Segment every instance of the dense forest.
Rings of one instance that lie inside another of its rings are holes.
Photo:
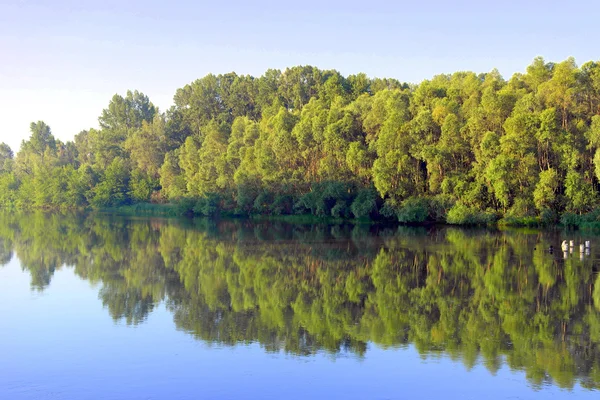
[[[446,355],[470,368],[482,364],[493,374],[504,366],[525,372],[528,380],[537,386],[552,383],[568,389],[578,385],[600,389],[600,279],[595,261],[600,249],[593,246],[590,257],[552,255],[543,249],[558,240],[556,234],[527,231],[466,230],[450,227],[435,229],[357,225],[308,225],[273,223],[254,223],[244,220],[122,218],[91,214],[80,216],[38,212],[25,214],[0,212],[0,266],[17,256],[19,266],[31,276],[32,290],[43,291],[51,285],[55,271],[68,268],[98,289],[100,301],[115,320],[134,325],[141,323],[161,304],[166,304],[177,328],[204,342],[228,345],[257,342],[268,351],[284,351],[302,356],[327,351],[333,356],[349,352],[360,356],[369,351],[368,343],[383,347],[413,346],[424,357]]]
[[[0,145],[0,206],[23,208],[109,208],[138,203],[177,204],[181,212],[209,215],[223,213],[240,215],[261,214],[278,215],[309,214],[321,217],[391,219],[406,222],[484,223],[524,219],[550,222],[594,211],[600,203],[600,63],[588,62],[579,67],[572,58],[556,64],[537,57],[526,71],[506,80],[496,71],[480,74],[465,72],[437,76],[414,85],[391,79],[372,79],[361,73],[345,77],[336,71],[304,66],[268,71],[260,78],[238,74],[208,75],[176,90],[173,107],[161,113],[144,94],[136,91],[114,96],[99,117],[99,129],[84,130],[65,143],[55,139],[49,126],[43,121],[31,123],[31,138],[23,142],[16,156],[7,145]]]

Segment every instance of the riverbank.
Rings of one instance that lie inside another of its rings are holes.
[[[177,203],[163,204],[140,203],[136,204],[107,208],[94,209],[94,212],[109,214],[132,216],[191,217],[218,217],[276,221],[304,224],[324,223],[331,224],[339,224],[346,223],[367,225],[388,224],[396,224],[414,226],[428,226],[436,224],[459,226],[472,226],[506,228],[512,227],[519,228],[541,228],[560,227],[573,230],[600,231],[600,209],[583,214],[564,213],[560,216],[553,212],[543,213],[539,216],[530,216],[520,217],[508,216],[502,217],[491,212],[475,212],[468,210],[460,210],[456,214],[451,212],[443,216],[445,218],[433,218],[418,216],[414,218],[406,218],[402,220],[380,216],[375,219],[367,218],[347,218],[306,214],[286,214],[282,215],[264,214],[245,214],[219,211],[216,207],[209,213],[198,212],[198,209],[187,204]]]

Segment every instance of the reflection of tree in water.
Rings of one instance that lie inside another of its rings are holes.
[[[594,303],[598,311],[600,311],[600,274],[597,274],[597,276],[594,287],[594,296],[593,294]]]
[[[49,284],[53,271],[63,265],[73,265],[78,276],[101,284],[100,298],[115,320],[124,320],[129,324],[141,323],[159,302],[165,301],[178,328],[206,342],[232,344],[258,341],[266,350],[306,355],[320,351],[365,353],[368,341],[383,347],[413,345],[423,355],[441,354],[463,362],[469,368],[481,363],[493,374],[503,365],[525,371],[532,384],[541,385],[551,381],[566,389],[576,384],[597,388],[600,384],[600,279],[592,256],[581,261],[577,256],[564,260],[543,250],[559,240],[551,234],[450,229],[423,229],[253,223],[246,221],[192,221],[69,216],[54,217],[37,213],[26,217],[7,216],[0,228],[1,243],[11,243],[24,268],[31,272],[32,286],[42,289]]]
[[[125,285],[113,284],[109,283],[104,285],[100,290],[99,296],[104,306],[108,308],[111,316],[115,320],[125,319],[128,324],[138,324],[144,321],[148,315],[153,309],[156,301],[149,295],[144,296],[140,290],[136,288],[130,288]]]
[[[11,240],[2,238],[0,236],[0,266],[3,266],[7,264],[11,261],[13,255],[12,248],[12,244]]]

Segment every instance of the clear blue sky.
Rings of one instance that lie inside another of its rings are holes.
[[[209,73],[234,72],[259,76],[267,69],[309,64],[338,70],[345,75],[364,72],[373,77],[393,77],[405,82],[418,82],[437,74],[466,70],[485,73],[496,67],[506,77],[525,70],[535,56],[542,55],[547,61],[561,61],[573,55],[579,63],[599,59],[600,6],[597,1],[414,1],[385,2],[381,1],[205,1],[107,0],[100,1],[72,0],[32,1],[0,0],[0,139],[17,151],[20,141],[29,136],[29,122],[43,120],[50,125],[56,137],[66,141],[83,129],[97,126],[97,118],[114,93],[124,94],[128,88],[142,91],[163,110],[169,107],[176,89]]]

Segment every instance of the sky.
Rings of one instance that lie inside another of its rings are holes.
[[[22,140],[30,137],[29,124],[42,119],[51,127],[54,135],[63,141],[70,140],[81,130],[99,126],[97,119],[114,94],[124,95],[128,89],[142,91],[163,111],[170,107],[175,90],[205,75],[232,72],[260,76],[269,68],[283,69],[297,65],[312,65],[324,69],[335,69],[346,75],[363,72],[372,77],[393,77],[403,82],[416,83],[439,74],[460,71],[488,72],[496,67],[505,78],[524,71],[537,55],[558,63],[572,55],[579,64],[600,58],[598,50],[600,2],[589,0],[547,1],[439,1],[337,1],[239,1],[76,0],[28,1],[0,0],[0,142],[6,142],[16,153]]]

